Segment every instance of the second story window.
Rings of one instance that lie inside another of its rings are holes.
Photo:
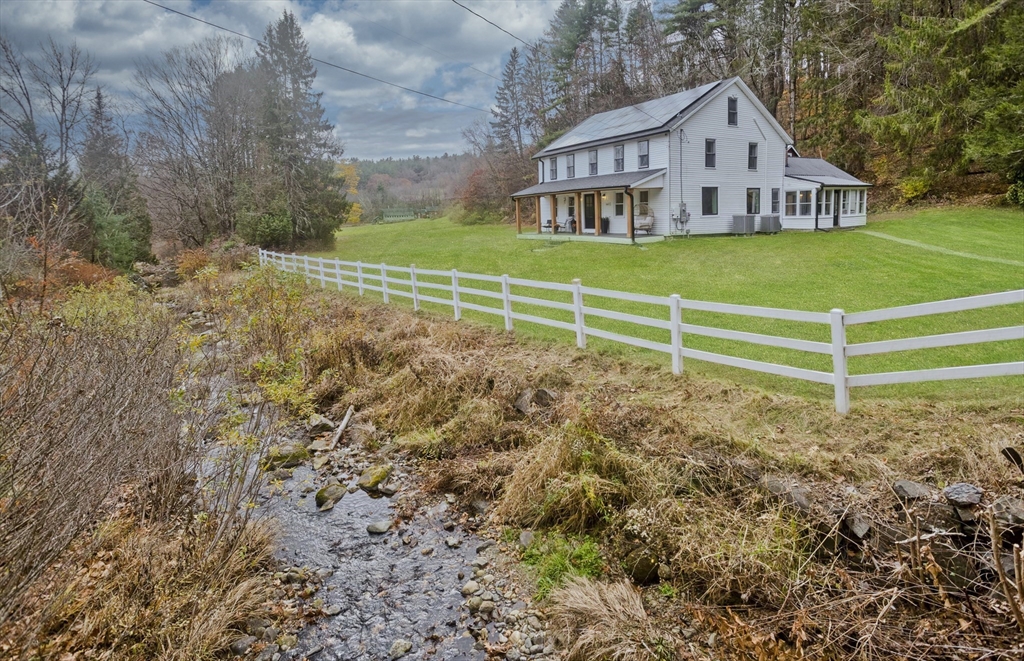
[[[706,139],[705,144],[705,168],[716,168],[716,141],[713,139]]]
[[[733,126],[738,126],[738,99],[735,97],[728,97],[728,125]]]
[[[589,150],[589,174],[593,176],[598,174],[598,150]]]
[[[567,178],[574,178],[575,176],[574,154],[570,154],[566,156],[566,174]]]
[[[624,145],[616,145],[614,148],[614,171],[619,172],[624,171]]]
[[[553,181],[557,180],[557,157],[551,157],[550,161],[549,180]]]
[[[649,141],[645,140],[637,142],[638,150],[638,168],[643,169],[649,167]]]
[[[754,142],[748,144],[748,170],[757,170],[758,150],[758,143]]]

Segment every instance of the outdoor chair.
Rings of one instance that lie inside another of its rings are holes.
[[[655,217],[653,212],[647,204],[641,204],[637,206],[637,211],[634,215],[634,232],[639,231],[643,231],[649,235],[654,230]]]

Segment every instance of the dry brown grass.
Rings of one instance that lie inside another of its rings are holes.
[[[568,642],[567,661],[665,661],[677,658],[675,651],[677,644],[673,639],[660,631],[645,610],[641,593],[627,581],[601,583],[582,577],[575,577],[551,594],[551,607],[553,623],[563,639]]]

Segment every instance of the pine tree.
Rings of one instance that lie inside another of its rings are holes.
[[[501,83],[495,97],[494,120],[491,125],[500,148],[513,152],[520,157],[524,154],[524,138],[527,131],[528,115],[523,87],[523,73],[519,48],[512,48],[504,69]]]
[[[81,174],[86,181],[103,191],[109,202],[115,204],[124,187],[127,174],[127,159],[124,153],[124,142],[117,130],[108,108],[101,88],[96,88],[86,126],[86,131],[79,163]]]

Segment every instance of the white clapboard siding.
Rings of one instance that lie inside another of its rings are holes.
[[[670,354],[674,373],[682,373],[684,357],[834,386],[836,411],[846,413],[849,409],[849,388],[926,381],[1009,376],[1024,376],[1024,361],[880,373],[850,375],[846,361],[852,357],[991,342],[1024,340],[1024,325],[850,344],[846,340],[846,326],[1024,303],[1024,290],[1019,290],[849,314],[837,309],[824,313],[681,299],[677,294],[667,297],[582,286],[578,279],[569,284],[490,275],[391,266],[283,254],[259,250],[260,263],[302,275],[306,280],[354,289],[361,294],[366,290],[382,292],[387,303],[394,296],[411,299],[416,310],[422,301],[451,306],[457,321],[464,309],[503,317],[508,331],[517,320],[575,332],[578,347],[585,348],[588,336]],[[680,320],[682,309],[827,325],[831,328],[832,343],[828,343],[684,323]],[[833,356],[832,373],[702,351],[685,346],[688,334]],[[587,317],[612,320],[638,327],[670,331],[669,344],[587,325]],[[649,317],[601,307],[602,299],[664,306],[665,315]],[[529,296],[524,290],[538,290],[572,296],[572,302]],[[573,313],[574,322],[542,316],[541,310]],[[500,292],[461,283],[487,282],[501,284]],[[538,314],[530,314],[514,309],[513,304],[534,306]],[[462,301],[461,296],[478,296],[494,304]],[[449,283],[423,281],[427,277],[451,279]],[[422,292],[449,292],[450,297]]]

